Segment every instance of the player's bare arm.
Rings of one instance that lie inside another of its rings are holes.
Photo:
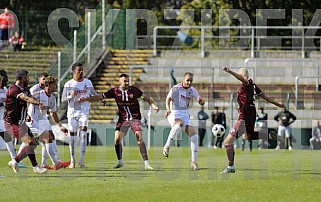
[[[68,131],[60,122],[58,116],[56,112],[51,112],[50,114],[55,123],[56,123],[62,132],[64,132],[64,133],[67,137],[68,133]]]
[[[172,98],[168,97],[166,97],[166,111],[165,115],[166,119],[167,117],[171,112],[170,107],[170,103],[172,100]]]
[[[281,108],[284,108],[284,105],[281,103],[279,103],[269,97],[267,97],[264,93],[261,95],[259,96],[268,102],[277,106]]]
[[[30,97],[25,94],[21,94],[19,97],[19,99],[31,104],[38,105],[42,105],[42,103],[34,98]]]
[[[146,102],[148,102],[152,108],[153,108],[156,113],[160,110],[159,109],[157,105],[156,105],[154,101],[151,97],[146,96],[142,95],[144,96],[139,97]]]
[[[243,77],[244,76],[233,71],[229,68],[225,66],[226,67],[222,67],[222,69],[226,72],[230,74],[240,81],[245,84],[248,84],[248,80]]]
[[[104,99],[104,98],[101,94],[99,95],[94,96],[83,98],[85,97],[79,98],[78,97],[77,102],[83,102],[90,101],[88,102],[98,101]]]

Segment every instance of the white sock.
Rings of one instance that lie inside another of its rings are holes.
[[[87,131],[80,131],[80,156],[79,160],[81,163],[84,159],[84,156],[86,151],[87,139]]]
[[[5,143],[8,151],[12,160],[13,159],[16,157],[16,153],[14,147],[13,141],[9,141],[11,142],[7,142]]]
[[[191,144],[191,158],[192,162],[197,162],[198,156],[198,135],[196,134],[194,135],[191,137],[190,136]]]
[[[41,142],[42,150],[42,157],[41,164],[42,166],[47,165],[48,165],[48,159],[49,157],[46,149],[46,145],[42,143]]]
[[[44,146],[46,146],[46,150],[49,155],[49,156],[51,160],[54,165],[58,165],[58,161],[55,154],[52,143],[47,144]]]
[[[52,144],[55,155],[58,160],[59,160],[58,155],[58,150],[56,140],[52,140]]]
[[[19,154],[26,145],[24,142],[22,142],[19,149],[17,154]]]
[[[78,136],[70,136],[70,140],[69,147],[70,149],[71,163],[75,163],[75,144],[77,137]]]
[[[180,132],[181,132],[181,128],[179,124],[176,124],[172,127],[166,142],[165,147],[170,147],[171,145],[171,143],[174,137]]]
[[[116,162],[119,164],[123,164],[123,160],[121,159]]]
[[[149,160],[145,160],[144,162],[145,166],[148,166],[149,164]]]

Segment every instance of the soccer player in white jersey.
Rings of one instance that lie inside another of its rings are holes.
[[[42,166],[48,169],[52,169],[44,162],[47,157],[46,155],[48,154],[53,164],[53,169],[55,170],[66,167],[71,163],[69,162],[63,162],[59,161],[55,153],[52,142],[52,128],[50,123],[47,117],[47,112],[49,111],[51,116],[55,122],[67,136],[68,131],[59,121],[58,117],[56,113],[56,99],[52,93],[57,91],[57,85],[58,79],[54,77],[49,76],[45,78],[45,88],[42,90],[34,93],[33,96],[35,99],[41,101],[43,105],[41,107],[33,104],[29,104],[28,109],[28,114],[31,118],[31,122],[27,122],[27,126],[31,129],[32,133],[38,136],[39,140],[42,144],[41,144],[43,148],[42,151],[46,150],[42,154]]]
[[[14,144],[12,138],[10,137],[5,137],[4,132],[5,132],[4,121],[4,116],[5,104],[7,88],[8,77],[6,71],[2,70],[0,70],[0,111],[0,135],[4,140],[8,151],[11,157],[11,159],[14,159],[16,157],[16,153],[14,148]]]
[[[90,104],[88,101],[84,102],[76,102],[80,98],[84,98],[97,95],[96,91],[94,90],[92,82],[88,79],[84,78],[83,73],[83,66],[79,63],[72,64],[73,78],[65,83],[63,92],[62,97],[62,101],[68,101],[68,111],[67,109],[68,126],[70,133],[70,143],[69,145],[70,149],[71,161],[70,168],[75,168],[75,144],[77,135],[77,131],[80,126],[80,151],[79,164],[80,168],[85,168],[84,160],[84,156],[86,151],[87,139],[88,118],[89,116]]]
[[[168,120],[172,128],[170,132],[165,145],[163,148],[163,154],[165,157],[169,157],[169,150],[173,139],[185,126],[185,132],[189,135],[191,142],[191,166],[193,170],[199,170],[199,167],[197,163],[198,153],[198,136],[195,128],[192,124],[190,118],[189,109],[192,103],[194,97],[202,107],[205,104],[203,99],[192,85],[193,79],[193,74],[189,72],[185,72],[182,83],[177,84],[171,88],[166,98],[166,112],[165,116]]]
[[[32,96],[33,94],[42,90],[45,88],[45,80],[49,75],[46,73],[40,73],[38,77],[38,84],[35,85],[30,88],[30,92]]]

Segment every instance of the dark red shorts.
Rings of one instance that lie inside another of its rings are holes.
[[[142,131],[141,127],[142,125],[141,121],[140,120],[136,120],[126,121],[118,120],[118,122],[117,122],[115,131],[120,131],[125,133],[125,135],[130,127],[134,133],[134,134],[138,131]]]
[[[19,125],[20,124],[13,124],[5,121],[5,128],[7,132],[15,138],[20,139],[23,135],[27,134],[31,137],[33,137],[33,135],[28,126],[24,123]]]
[[[254,132],[256,116],[256,112],[254,107],[254,110],[252,110],[248,111],[244,116],[243,114],[239,116],[239,118],[235,124],[230,132],[231,135],[237,138],[241,136],[246,132],[248,135],[252,135]]]

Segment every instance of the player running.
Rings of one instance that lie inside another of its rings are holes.
[[[59,161],[54,149],[52,142],[52,128],[50,123],[47,117],[47,112],[49,111],[51,116],[55,122],[63,132],[67,135],[68,131],[59,121],[56,111],[56,99],[52,93],[57,91],[57,85],[58,79],[50,76],[45,78],[45,87],[43,90],[35,92],[33,95],[34,98],[42,102],[41,106],[30,104],[28,108],[28,114],[31,118],[31,121],[26,123],[33,133],[38,135],[39,140],[42,144],[42,151],[46,150],[42,154],[42,167],[49,169],[58,170],[58,169],[67,167],[71,162],[63,162]],[[48,154],[53,164],[53,168],[49,166],[45,160]]]

